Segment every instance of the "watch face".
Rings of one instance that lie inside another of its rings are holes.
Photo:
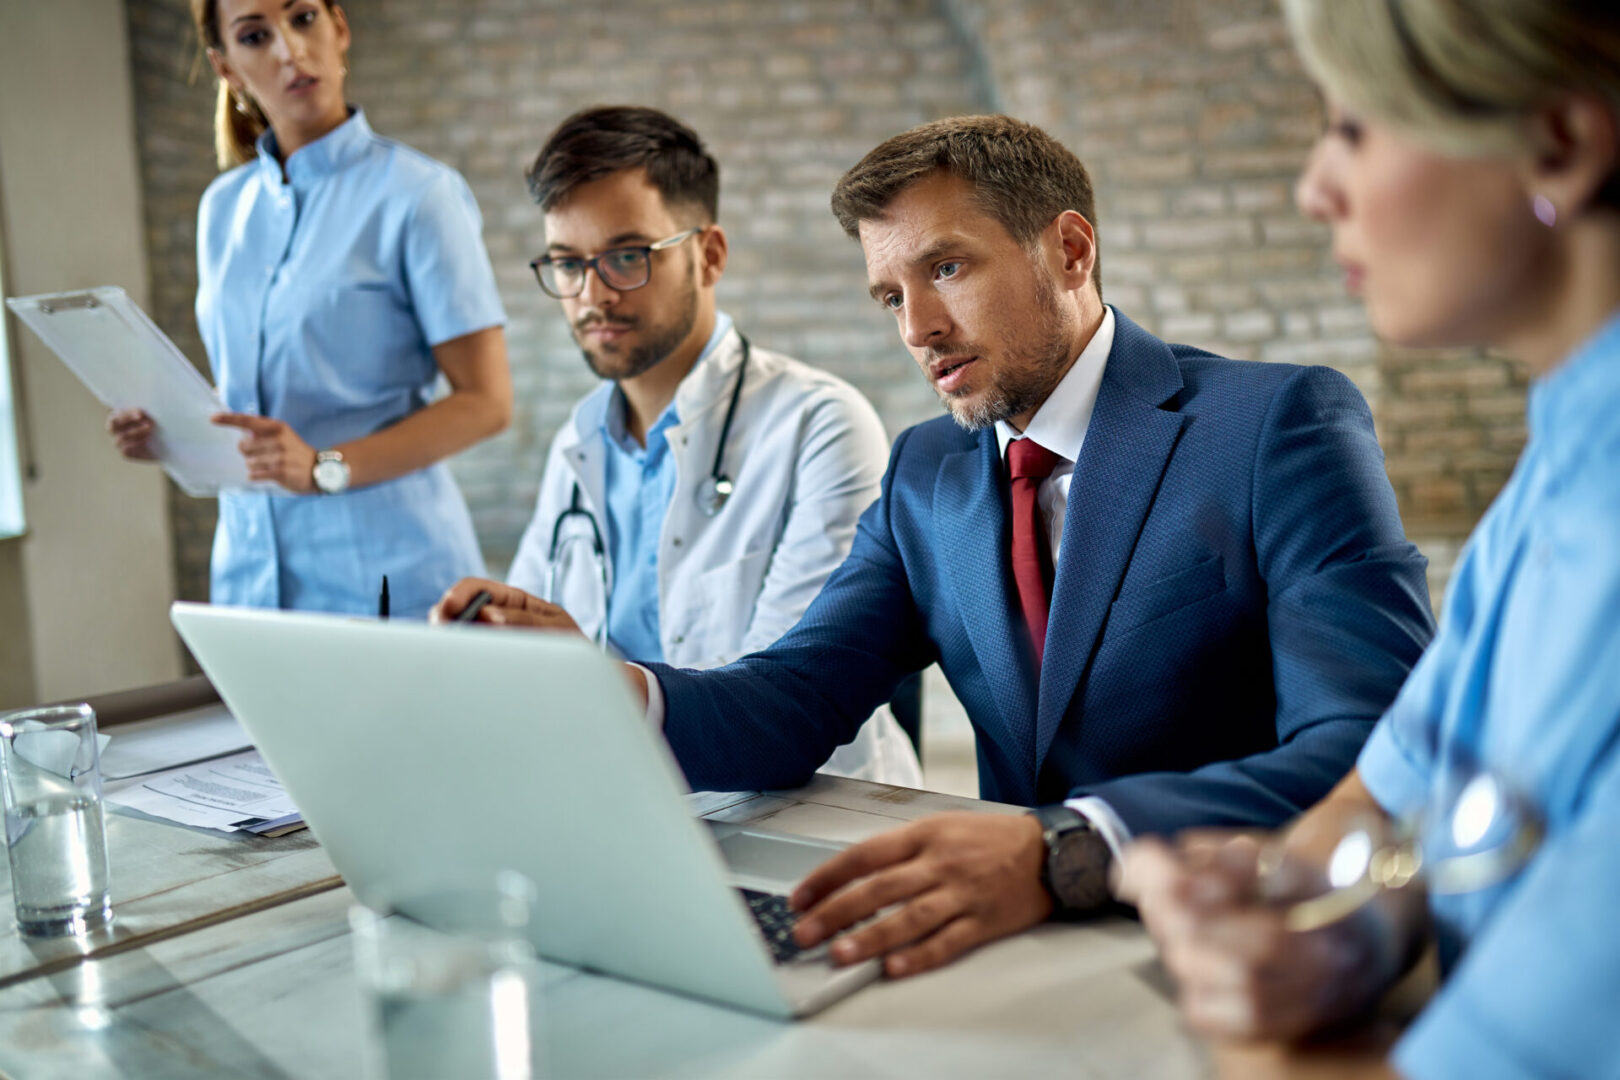
[[[313,478],[317,488],[326,493],[339,493],[346,488],[349,475],[348,465],[339,460],[323,460],[316,463],[313,472]]]
[[[1111,854],[1106,842],[1100,834],[1090,827],[1065,832],[1049,855],[1048,868],[1052,890],[1065,907],[1074,910],[1089,910],[1103,905],[1109,900],[1108,875]]]

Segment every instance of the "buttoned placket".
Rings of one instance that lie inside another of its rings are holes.
[[[259,304],[257,346],[254,352],[256,359],[256,377],[254,381],[256,396],[255,411],[263,415],[262,403],[267,396],[265,384],[265,352],[268,340],[267,329],[269,305],[273,289],[286,285],[282,271],[292,250],[298,220],[299,200],[291,184],[281,184],[271,197],[276,233],[270,249],[276,253],[274,260],[267,268],[267,279]]]
[[[249,411],[256,415],[266,415],[265,402],[273,396],[267,386],[267,379],[277,376],[267,370],[266,360],[269,332],[269,309],[275,288],[285,284],[283,270],[292,251],[297,229],[300,201],[292,184],[281,181],[279,164],[271,160],[261,162],[264,191],[263,210],[267,218],[263,231],[264,270],[250,315],[253,347],[244,352],[253,359],[252,379],[246,381],[253,391]],[[276,559],[279,551],[274,496],[264,492],[255,501],[257,512],[251,513],[248,530],[268,559]],[[280,605],[278,568],[275,604]]]

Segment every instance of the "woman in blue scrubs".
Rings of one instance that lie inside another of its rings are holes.
[[[512,392],[503,333],[504,314],[481,237],[481,217],[467,183],[451,168],[371,132],[363,112],[346,105],[344,87],[350,34],[341,6],[322,0],[192,0],[194,18],[221,87],[216,142],[223,174],[206,191],[199,210],[197,319],[227,411],[215,422],[240,429],[250,478],[275,487],[223,492],[212,560],[212,600],[217,603],[358,613],[374,612],[385,573],[395,615],[423,616],[449,584],[484,571],[469,512],[442,459],[500,431],[510,419]],[[125,457],[150,457],[151,419],[134,411],[115,414],[109,425]],[[441,373],[451,392],[431,401]]]
[[[1384,4],[1283,0],[1304,65],[1323,89],[1329,124],[1310,156],[1295,193],[1302,211],[1331,229],[1333,254],[1379,337],[1404,347],[1485,346],[1520,360],[1530,375],[1526,445],[1512,475],[1473,532],[1450,578],[1437,635],[1370,736],[1354,770],[1264,854],[1254,838],[1141,839],[1125,852],[1117,886],[1155,936],[1191,1027],[1221,1039],[1299,1040],[1376,1013],[1384,1023],[1297,1055],[1276,1046],[1216,1062],[1223,1075],[1325,1070],[1337,1077],[1491,1078],[1620,1078],[1620,495],[1620,6],[1612,0],[1388,0]],[[1431,945],[1442,982],[1384,1062],[1363,1056],[1391,1033],[1380,998]]]

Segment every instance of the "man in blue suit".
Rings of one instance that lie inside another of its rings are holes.
[[[863,515],[853,549],[797,626],[770,648],[708,673],[651,664],[631,671],[694,789],[788,788],[801,784],[909,674],[938,661],[976,729],[982,796],[1038,808],[1030,816],[938,815],[855,846],[811,874],[795,894],[801,944],[812,945],[896,903],[898,910],[833,942],[834,959],[848,963],[883,953],[891,976],[929,969],[982,941],[1031,926],[1056,909],[1085,910],[1106,903],[1109,854],[1131,837],[1203,825],[1273,826],[1316,802],[1345,772],[1432,634],[1422,558],[1405,539],[1365,401],[1347,379],[1329,369],[1237,362],[1160,341],[1102,302],[1090,181],[1079,160],[1038,128],[1003,117],[964,117],[930,123],[881,144],[839,182],[832,204],[846,231],[863,245],[873,299],[895,315],[902,338],[951,414],[905,431],[894,444],[879,500]],[[500,593],[500,622],[557,625],[567,616],[529,596]],[[472,583],[448,593],[441,610],[452,614],[471,596]]]

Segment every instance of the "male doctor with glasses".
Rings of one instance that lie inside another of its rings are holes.
[[[546,251],[532,263],[542,289],[560,302],[588,366],[606,382],[579,402],[552,443],[536,509],[509,573],[509,583],[534,595],[536,623],[578,629],[626,659],[697,668],[716,667],[771,644],[796,622],[849,551],[860,514],[876,499],[887,456],[888,440],[873,407],[850,384],[787,357],[753,347],[716,306],[714,289],[727,264],[727,239],[717,223],[718,168],[695,133],[676,119],[648,107],[602,107],[574,114],[549,137],[528,174],[529,189],[544,211]],[[885,707],[833,756],[823,771],[906,786],[921,786],[921,769],[911,742]]]

